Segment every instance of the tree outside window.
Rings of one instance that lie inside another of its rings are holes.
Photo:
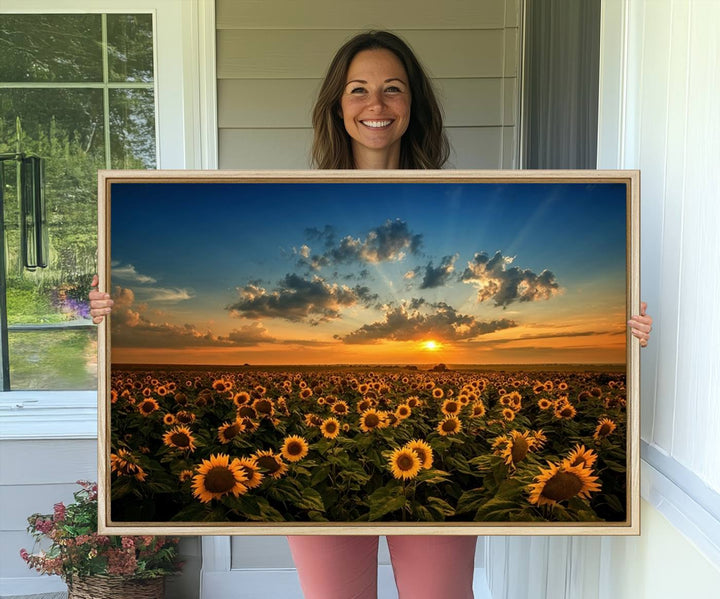
[[[3,173],[3,245],[5,253],[8,353],[11,389],[92,389],[96,387],[96,331],[89,318],[87,299],[91,277],[97,270],[97,169],[144,169],[156,167],[155,97],[152,14],[8,14],[0,16],[0,154],[6,158],[0,163]],[[20,250],[21,235],[16,156],[33,155],[43,158],[47,229],[49,246],[47,268],[25,268]]]

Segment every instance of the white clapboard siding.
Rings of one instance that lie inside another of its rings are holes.
[[[302,129],[224,129],[219,132],[220,169],[308,169],[310,164],[309,159],[313,131],[309,128]],[[458,169],[487,169],[512,168],[516,165],[512,162],[514,128],[492,127],[450,127],[446,130],[451,147],[451,154],[448,167]]]
[[[219,134],[219,169],[308,169],[310,165],[310,149],[312,138],[312,131],[310,127],[302,129],[220,129]]]
[[[270,3],[246,0],[220,0],[216,1],[218,142],[219,167],[225,169],[309,169],[311,112],[322,78],[336,49],[356,33],[369,29],[391,29],[404,37],[417,53],[436,85],[451,143],[455,143],[448,166],[458,168],[517,168],[520,75],[521,15],[520,0],[495,0],[473,3],[460,0],[438,3],[427,0],[402,0],[390,3],[379,0],[365,2],[321,0],[310,4],[284,0]]]
[[[324,30],[219,30],[217,44],[218,57],[217,74],[219,79],[236,78],[315,78],[323,76],[336,49],[356,33],[352,31]],[[506,44],[505,29],[491,30],[432,30],[396,31],[410,44],[432,76],[444,78],[516,76],[515,46],[513,36],[509,36]]]
[[[294,0],[278,0],[271,2],[264,0],[245,0],[241,2],[224,0],[217,3],[216,21],[218,29],[336,29],[381,28],[394,30],[407,29],[476,29],[518,26],[519,14],[518,3],[504,0],[484,0],[473,2],[466,0],[446,0],[442,2],[419,2],[415,0],[370,0],[360,1],[313,0],[312,5]]]
[[[0,440],[0,526],[0,579],[5,581],[16,580],[25,585],[17,588],[30,588],[27,583],[38,577],[19,557],[20,548],[33,549],[33,538],[26,532],[27,517],[34,513],[52,513],[54,503],[73,501],[72,493],[80,488],[75,484],[77,480],[97,480],[96,455],[97,449],[96,441],[91,439],[63,440]],[[58,579],[54,588],[60,590],[65,587]],[[48,588],[43,580],[36,588],[40,590]]]
[[[309,126],[313,106],[321,83],[319,79],[224,79],[218,81],[218,125],[221,129],[238,128],[301,128]],[[475,79],[434,79],[439,101],[444,109],[446,127],[516,125],[517,82],[515,78],[497,78]]]

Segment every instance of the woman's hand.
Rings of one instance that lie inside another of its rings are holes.
[[[627,323],[630,328],[633,335],[639,339],[640,345],[642,347],[646,347],[648,343],[650,333],[652,329],[653,318],[646,314],[647,303],[641,302],[639,315],[634,315]]]
[[[108,293],[101,292],[96,289],[90,291],[89,295],[90,305],[90,314],[92,317],[93,323],[98,324],[102,322],[105,316],[110,313],[113,305],[113,301]],[[94,275],[91,285],[92,288],[97,288],[99,281],[98,276]]]

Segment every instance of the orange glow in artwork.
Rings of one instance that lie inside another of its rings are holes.
[[[427,351],[437,351],[442,348],[441,344],[433,340],[427,340],[422,343],[422,348]]]

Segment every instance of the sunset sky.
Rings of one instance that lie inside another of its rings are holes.
[[[154,364],[438,364],[625,363],[625,186],[620,184],[360,183],[116,183],[112,184],[111,275],[115,307],[112,314],[112,362]]]

